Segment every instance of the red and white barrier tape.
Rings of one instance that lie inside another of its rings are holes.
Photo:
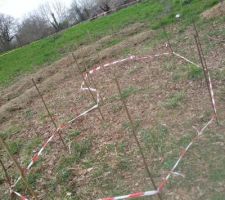
[[[207,73],[209,84],[210,91],[211,95],[211,98],[213,106],[214,111],[217,116],[217,112],[215,100],[214,93],[212,85],[212,83],[209,71],[208,70],[207,68]]]
[[[89,87],[90,88],[83,86],[85,85],[84,80],[81,85],[81,90],[84,91],[85,91],[89,90],[96,93],[97,99],[97,104],[87,110],[83,112],[79,115],[73,119],[67,122],[67,124],[63,124],[58,128],[56,132],[54,132],[42,146],[40,150],[32,157],[31,161],[27,167],[26,166],[25,172],[28,174],[30,170],[30,169],[39,159],[42,154],[42,153],[47,146],[52,140],[58,131],[64,128],[69,124],[73,123],[76,120],[82,116],[86,115],[89,112],[95,109],[99,106],[100,99],[99,97],[99,93],[97,90],[97,89]],[[161,56],[164,55],[169,55],[169,53],[165,53],[161,54],[157,54],[153,56],[147,56],[141,57],[135,56],[131,56],[127,58],[119,60],[99,66],[91,70],[85,74],[85,79],[89,78],[88,77],[88,74],[92,74],[104,67],[108,67],[109,66],[118,64],[134,60],[134,61],[138,61],[146,59],[148,59]],[[15,182],[12,186],[13,189],[18,183],[21,179],[21,175]],[[15,194],[19,194],[20,193],[16,193],[12,190]]]
[[[183,56],[182,56],[179,54],[175,52],[173,52],[173,56],[174,55],[180,58],[193,65],[197,67],[202,68],[200,66],[188,59]]]
[[[146,56],[140,57],[132,55],[133,56],[126,57],[128,58],[118,60],[113,62],[98,66],[92,69],[86,73],[85,74],[84,78],[87,79],[89,74],[91,75],[95,73],[99,70],[105,67],[111,66],[114,65],[119,64],[130,61],[140,61],[148,59],[152,59],[160,56],[169,55],[169,53],[161,53],[163,54],[158,54],[151,56]],[[81,85],[81,90],[84,91],[91,90],[92,92],[96,92],[97,98],[97,104],[82,113],[68,122],[69,123],[73,123],[74,121],[82,116],[86,115],[89,112],[95,109],[99,106],[100,98],[99,92],[94,88],[83,87],[85,86],[85,82],[83,81]]]
[[[76,120],[82,116],[86,115],[89,112],[95,109],[99,106],[100,99],[99,96],[99,92],[94,88],[89,87],[84,87],[85,83],[84,84],[84,80],[81,85],[81,91],[85,91],[89,90],[96,93],[97,99],[97,104],[90,108],[71,120],[66,123],[68,124],[63,124],[58,128],[56,132],[54,132],[42,146],[40,150],[32,157],[31,161],[25,170],[28,174],[30,169],[39,159],[39,158],[42,154],[42,153],[47,146],[52,140],[58,131],[64,128],[69,124],[73,123]],[[88,74],[92,74],[104,67],[106,67],[130,61],[142,61],[148,59],[152,59],[163,56],[170,55],[170,53],[161,53],[163,54],[158,54],[145,56],[141,57],[132,55],[126,58],[122,59],[96,67],[85,74],[85,79],[89,78],[88,77]],[[157,194],[156,191],[147,191],[147,192],[131,194],[131,196],[137,194],[144,194],[144,196],[148,196]],[[194,65],[199,67],[199,66],[186,58],[174,52],[173,53],[173,54],[182,59]],[[21,175],[15,182],[12,186],[13,189],[21,179]],[[12,190],[15,194],[19,196],[18,193]],[[209,75],[209,82],[211,83],[211,80]],[[212,91],[212,95],[214,98],[213,89]],[[209,85],[211,85],[210,87],[212,88],[212,84]],[[120,198],[115,198],[118,199],[122,199]],[[215,105],[215,101],[214,99],[214,103]]]
[[[155,190],[151,191],[141,192],[134,193],[127,195],[119,196],[115,197],[111,197],[100,199],[98,200],[120,200],[133,198],[137,198],[147,196],[153,196],[159,193],[159,191]]]
[[[15,191],[11,190],[10,192],[16,194],[20,199],[21,200],[30,200],[28,198]]]
[[[178,159],[166,177],[159,185],[158,189],[156,190],[143,192],[139,192],[127,195],[119,196],[115,197],[111,197],[99,199],[100,200],[118,200],[135,198],[147,196],[152,196],[162,192],[169,180],[169,179],[173,174],[183,176],[182,174],[175,172],[175,171],[179,164],[186,154],[187,152],[197,139],[202,135],[205,130],[214,120],[214,115],[208,123],[199,131],[197,129],[197,134],[192,140],[186,147],[186,148],[182,150]]]
[[[161,183],[158,188],[159,189],[157,190],[161,192],[165,186],[168,182],[168,181],[171,176],[175,171],[175,170],[179,164],[186,154],[187,152],[197,139],[202,135],[205,130],[214,120],[214,115],[209,122],[207,122],[205,126],[199,131],[197,129],[197,134],[192,140],[186,147],[184,150],[183,148],[180,154],[180,157],[179,158],[170,171],[166,177]]]

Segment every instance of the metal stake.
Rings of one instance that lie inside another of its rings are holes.
[[[206,83],[207,87],[210,97],[211,103],[213,110],[217,123],[219,123],[218,120],[216,108],[214,97],[212,86],[210,79],[210,76],[208,68],[205,57],[203,51],[199,36],[195,23],[193,22],[194,29],[196,34],[194,35],[195,41],[197,48],[200,60],[203,70]]]
[[[117,88],[119,92],[120,98],[124,107],[128,118],[131,124],[132,132],[133,136],[138,147],[146,170],[149,177],[155,190],[157,190],[157,187],[152,175],[148,167],[148,165],[145,157],[140,143],[137,137],[137,134],[136,133],[134,124],[130,114],[128,110],[128,108],[125,101],[122,97],[122,94],[120,86],[118,81],[115,75],[114,77],[116,83],[117,87]],[[161,200],[162,200],[162,198],[160,194],[158,192],[158,198]]]
[[[47,112],[50,119],[56,130],[56,131],[58,134],[62,143],[63,143],[65,150],[68,150],[68,148],[65,143],[61,135],[61,130],[59,130],[57,125],[53,118],[51,113],[50,112],[44,99],[43,96],[40,91],[35,82],[33,78],[32,79],[33,85],[34,85],[38,93],[40,98],[41,98],[43,104]]]
[[[10,152],[9,148],[6,142],[0,137],[0,141],[1,145],[2,145],[9,156],[10,158],[13,162],[17,169],[17,170],[19,173],[23,181],[30,193],[33,197],[35,200],[39,200],[38,199],[33,189],[32,188],[29,184],[24,174],[24,171],[23,170],[16,159],[13,156]]]
[[[90,84],[89,86],[83,74],[81,69],[78,64],[77,60],[74,54],[72,52],[72,55],[74,59],[75,63],[82,78],[86,87],[88,88],[89,93],[90,93],[92,98],[96,105],[98,103],[93,94],[91,90],[90,89]],[[103,121],[105,121],[104,117],[99,106],[97,107],[99,112],[101,116]]]

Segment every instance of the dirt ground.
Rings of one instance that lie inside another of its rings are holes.
[[[205,11],[205,12],[202,13],[202,17],[206,19],[216,18],[217,17],[221,16],[225,16],[225,3],[223,0],[223,2],[216,5],[210,9]]]
[[[103,68],[92,76],[94,84],[103,98],[100,108],[105,119],[103,122],[97,108],[81,118],[63,130],[62,135],[71,153],[64,151],[63,146],[57,134],[49,145],[39,161],[33,166],[28,179],[40,199],[96,199],[108,196],[121,195],[141,191],[146,191],[154,189],[147,175],[137,147],[131,133],[131,127],[119,97],[113,74],[117,76],[130,113],[134,122],[136,131],[155,181],[158,186],[178,158],[180,150],[187,145],[196,134],[194,127],[201,129],[210,118],[212,113],[210,101],[203,75],[201,70],[172,55],[158,57],[141,62],[130,62]],[[64,124],[82,112],[94,105],[93,101],[89,93],[80,90],[82,79],[70,54],[59,61],[33,74],[23,77],[15,84],[1,91],[0,104],[0,128],[21,166],[26,167],[31,158],[40,148],[43,143],[54,133],[54,129],[42,103],[30,79],[34,78],[57,124]],[[225,123],[225,93],[224,43],[210,42],[208,36],[210,31],[202,24],[200,34],[203,40],[203,45],[212,78],[216,100],[220,125],[214,123],[206,130],[205,135],[196,142],[177,170],[185,176],[172,177],[162,194],[163,199],[195,200],[193,199],[206,200],[223,199],[225,195],[225,159],[224,155]],[[81,67],[102,64],[133,55],[154,55],[169,52],[164,39],[160,39],[155,43],[156,32],[147,30],[145,26],[139,24],[114,36],[108,36],[91,45],[80,48],[74,52]],[[192,28],[180,33],[176,25],[168,30],[173,33],[172,45],[175,51],[199,64],[197,52],[190,32]],[[1,150],[2,158],[13,180],[18,176],[12,162],[8,158],[3,150]],[[0,199],[8,199],[8,187],[2,172],[0,182],[1,186],[0,193]],[[121,42],[109,47],[104,46],[113,37],[121,39],[121,35],[125,36]],[[15,189],[21,193],[29,196],[28,192],[21,183]],[[220,31],[223,27],[219,22],[215,25]]]

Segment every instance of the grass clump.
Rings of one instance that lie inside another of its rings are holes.
[[[156,154],[160,153],[161,154],[164,152],[166,147],[165,146],[166,139],[169,133],[169,131],[166,126],[162,125],[163,124],[158,124],[157,126],[151,129],[145,129],[141,131],[141,133],[142,139],[146,149],[147,149],[150,151],[153,149]]]
[[[104,43],[103,46],[103,48],[108,48],[113,46],[119,43],[120,41],[121,43],[121,40],[116,38],[114,39],[113,39]]]
[[[22,141],[17,139],[18,140],[15,140],[11,142],[8,143],[9,148],[10,152],[10,153],[14,155],[19,153],[23,145]]]
[[[70,136],[68,137],[72,139],[75,138],[81,134],[82,133],[78,130],[75,130],[71,131],[68,135]]]
[[[185,98],[185,93],[183,92],[177,92],[171,95],[170,96],[166,101],[167,102],[163,103],[163,106],[168,109],[173,109],[181,105],[183,102]]]
[[[122,99],[125,99],[132,95],[134,95],[141,90],[137,88],[135,88],[131,86],[132,87],[129,87],[123,90],[121,96]]]
[[[189,64],[187,71],[187,75],[189,80],[197,80],[202,78],[203,76],[203,72],[202,68],[196,67],[198,66],[190,65]]]
[[[225,160],[223,157],[221,160],[216,163],[212,163],[210,167],[209,177],[211,181],[216,182],[221,182],[225,180]]]
[[[77,164],[87,155],[91,148],[92,144],[91,145],[91,140],[85,140],[79,143],[74,143],[71,148],[72,149],[72,153],[60,159],[56,169],[57,176],[56,177],[56,181],[58,184],[63,183],[67,183],[67,185],[71,185],[69,183],[73,177],[73,173],[72,168]]]
[[[4,131],[0,131],[0,138],[1,136],[4,140],[5,139],[9,138],[18,133],[21,131],[21,127],[19,126],[13,126]]]
[[[122,127],[126,130],[131,131],[132,129],[132,124],[130,122],[126,122],[122,124]],[[142,120],[140,119],[136,120],[133,122],[134,129],[137,130],[140,128]]]
[[[29,155],[29,156],[33,154],[33,150],[37,148],[42,142],[42,141],[41,137],[39,137],[29,140],[27,144],[25,145],[24,150],[24,155]]]

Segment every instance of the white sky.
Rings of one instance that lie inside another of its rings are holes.
[[[42,3],[49,1],[50,2],[55,0],[0,0],[0,13],[2,13],[10,15],[17,19],[21,19],[25,14],[30,12],[35,9]],[[72,1],[73,0],[59,0],[61,1],[67,6],[69,6]]]

